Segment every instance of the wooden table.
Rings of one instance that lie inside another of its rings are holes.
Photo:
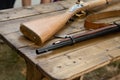
[[[36,49],[43,46],[49,45],[53,42],[57,41],[59,39],[57,38],[52,39],[44,44],[45,45],[38,46],[33,43],[27,39],[20,33],[19,28],[21,23],[37,19],[46,17],[47,16],[53,16],[55,15],[64,13],[66,9],[70,7],[77,0],[66,0],[64,1],[42,5],[32,6],[32,8],[20,8],[1,11],[0,12],[0,38],[2,39],[13,49],[22,57],[25,59],[27,66],[27,80],[40,80],[44,79],[49,80],[47,79],[54,80],[69,80],[74,79],[79,80],[79,77],[87,73],[96,69],[104,66],[120,58],[120,33],[118,32],[113,34],[113,33],[96,38],[85,41],[75,44],[74,45],[65,47],[52,51],[46,53],[41,55],[36,55],[35,50]],[[84,30],[83,23],[84,23],[84,19],[82,17],[81,19],[77,19],[73,22],[69,22],[69,24],[66,24],[65,28],[60,31],[57,35],[76,34],[77,34]],[[120,2],[113,4],[109,4],[109,6],[104,6],[99,9],[100,12],[102,11],[106,11],[111,10],[120,9]],[[96,12],[99,10],[95,9],[90,12]],[[109,19],[109,23],[112,20],[114,19]],[[116,18],[120,20],[120,17]]]

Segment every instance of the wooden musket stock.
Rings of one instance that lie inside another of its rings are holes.
[[[28,22],[22,23],[20,27],[20,31],[28,38],[34,42],[39,45],[42,43],[43,43],[49,39],[51,37],[63,27],[72,16],[81,11],[85,11],[99,6],[108,4],[109,3],[113,1],[116,1],[114,0],[94,0],[89,2],[77,4],[74,5],[70,8],[64,13],[56,16],[44,18]]]

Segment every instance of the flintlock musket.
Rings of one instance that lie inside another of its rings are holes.
[[[53,44],[46,47],[40,48],[36,50],[36,54],[40,54],[46,52],[59,48],[66,46],[72,45],[76,43],[90,39],[96,37],[107,34],[113,32],[120,31],[120,20],[116,21],[112,23],[97,23],[93,22],[104,18],[116,17],[120,17],[120,10],[116,10],[112,11],[104,12],[97,14],[92,14],[87,16],[85,22],[84,27],[90,31],[84,32],[84,33],[72,36],[66,36],[65,39],[61,40],[62,41],[57,41],[57,44],[56,42]]]
[[[94,8],[99,7],[103,5],[106,5],[113,2],[113,1],[117,1],[115,0],[94,0],[87,2],[82,2],[79,0],[77,0],[79,1],[75,4],[64,13],[56,16],[48,17],[32,21],[28,22],[22,23],[20,27],[20,31],[29,39],[36,43],[37,45],[41,45],[40,44],[45,42],[46,41],[50,38],[57,32],[62,28],[64,27],[64,26],[71,17],[72,17],[77,13],[83,11],[90,10]]]

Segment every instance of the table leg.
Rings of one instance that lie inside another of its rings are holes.
[[[83,80],[84,79],[84,75],[83,74],[80,78],[80,80]]]
[[[79,77],[75,79],[72,80],[83,80],[84,76],[85,75],[83,75]]]
[[[30,62],[26,60],[27,71],[26,74],[26,80],[42,80],[42,74],[38,71],[40,70],[37,70],[36,66],[31,63]]]
[[[45,77],[41,80],[51,80]]]

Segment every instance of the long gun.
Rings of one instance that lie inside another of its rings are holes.
[[[113,11],[109,11],[96,14],[92,14],[87,16],[85,20],[84,25],[86,29],[95,29],[93,30],[92,30],[85,32],[84,33],[72,36],[67,36],[66,39],[63,40],[53,44],[47,47],[44,47],[36,50],[36,54],[39,54],[49,51],[59,48],[70,45],[83,41],[96,37],[106,34],[113,32],[120,31],[120,20],[116,21],[111,24],[112,23],[96,23],[96,21],[101,19],[113,17],[120,17],[120,10],[115,10]]]
[[[120,31],[120,24],[118,25],[119,24],[115,25],[112,25],[108,26],[98,29],[91,31],[86,32],[86,33],[74,36],[67,37],[65,40],[58,42],[60,43],[55,43],[49,46],[41,48],[36,50],[36,54],[40,54],[53,50],[66,46],[72,45],[76,43],[90,39],[98,36],[104,35],[108,33],[119,31]]]
[[[64,26],[70,18],[74,16],[75,14],[79,12],[88,10],[104,5],[106,5],[112,2],[112,1],[116,1],[114,0],[91,0],[93,1],[85,2],[86,3],[79,2],[74,5],[70,8],[64,13],[56,16],[49,17],[36,20],[28,22],[22,23],[20,27],[20,30],[26,37],[34,42],[38,45],[40,45],[40,44],[45,42],[46,41],[51,37],[62,28],[64,27]]]

